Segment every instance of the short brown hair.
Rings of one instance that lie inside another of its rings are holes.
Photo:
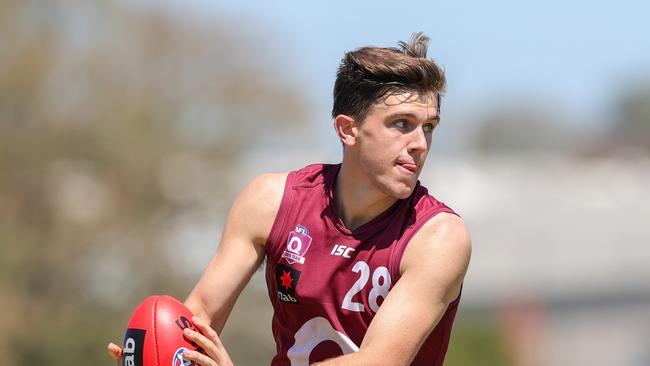
[[[441,95],[445,92],[446,82],[444,71],[434,61],[426,57],[429,38],[420,32],[413,34],[407,43],[399,41],[397,48],[363,47],[347,53],[343,57],[339,66],[333,93],[334,99],[332,117],[342,114],[350,115],[358,121],[363,121],[373,105],[391,94],[406,92],[416,92],[422,95],[433,91],[436,95],[439,109]]]

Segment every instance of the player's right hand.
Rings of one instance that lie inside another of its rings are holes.
[[[111,342],[110,342],[107,347],[107,351],[109,355],[110,356],[114,359],[119,361],[122,355],[122,348]]]

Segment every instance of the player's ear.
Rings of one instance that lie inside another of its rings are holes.
[[[341,141],[344,145],[351,146],[356,144],[356,140],[358,132],[356,121],[351,117],[347,115],[342,114],[335,116],[333,123],[334,128]]]

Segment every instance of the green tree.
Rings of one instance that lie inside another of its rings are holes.
[[[618,145],[625,147],[639,148],[644,150],[646,153],[650,152],[650,83],[633,86],[621,96],[615,109],[616,111],[615,121],[611,133],[617,140]]]
[[[474,134],[473,142],[475,147],[482,152],[495,153],[542,152],[550,152],[564,154],[570,154],[579,152],[593,140],[594,131],[578,128],[577,124],[567,120],[568,116],[563,114],[556,108],[546,107],[531,101],[517,102],[513,101],[509,104],[503,104],[483,116]]]
[[[194,212],[204,212],[223,200],[224,211],[228,200],[243,182],[232,185],[234,169],[251,148],[304,119],[304,102],[285,71],[263,61],[268,52],[263,46],[251,47],[255,40],[217,20],[190,13],[180,15],[165,7],[117,2],[2,0],[0,4],[0,204],[0,290],[2,294],[0,318],[0,357],[6,364],[29,365],[113,364],[102,351],[107,341],[122,333],[127,315],[144,296],[153,293],[167,293],[183,298],[196,278],[187,278],[172,251],[163,249],[171,225]],[[215,243],[220,224],[215,222]]]

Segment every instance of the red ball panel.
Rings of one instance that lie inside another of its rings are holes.
[[[183,348],[195,350],[200,350],[196,345],[184,338],[182,329],[189,328],[199,331],[191,321],[192,313],[181,302],[167,295],[151,296],[145,299],[135,310],[129,322],[124,338],[123,348],[124,352],[121,361],[121,366],[189,366],[195,364],[183,360],[181,353]]]

